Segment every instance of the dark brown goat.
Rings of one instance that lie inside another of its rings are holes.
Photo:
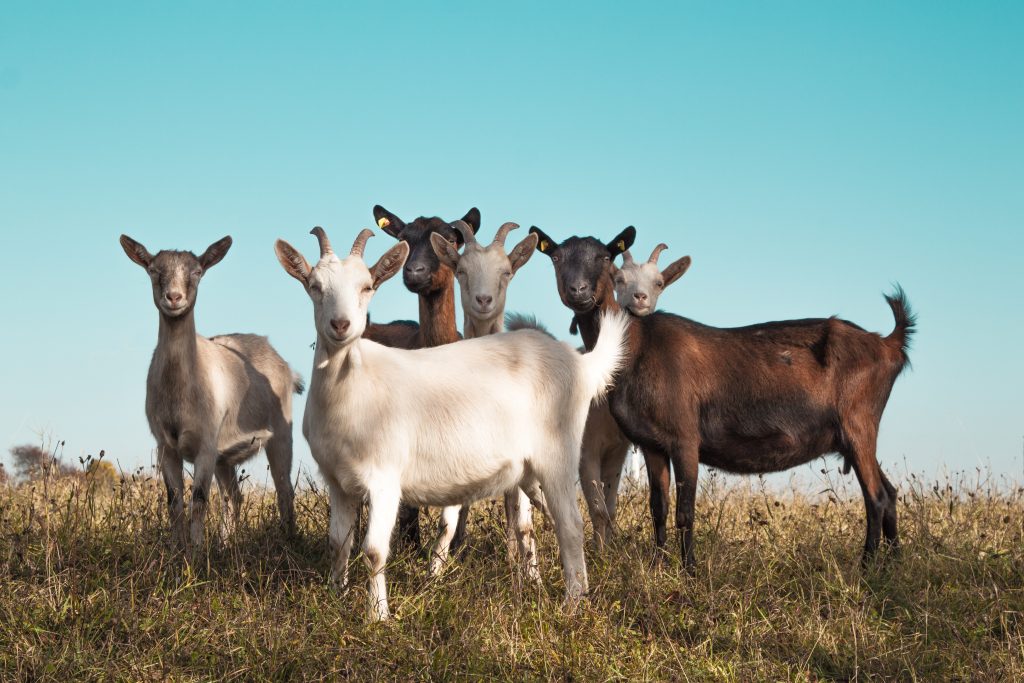
[[[892,548],[897,546],[896,490],[881,471],[875,454],[879,422],[896,378],[908,364],[907,347],[915,322],[901,288],[886,298],[895,316],[895,329],[886,338],[834,317],[774,322],[736,328],[715,328],[664,312],[634,319],[630,327],[628,360],[608,400],[612,413],[624,434],[643,451],[651,479],[651,503],[657,546],[664,547],[670,462],[677,478],[676,526],[682,530],[680,552],[688,570],[694,567],[692,533],[699,462],[733,473],[765,473],[785,470],[833,452],[844,456],[846,470],[855,470],[865,500],[867,525],[863,561],[873,556],[883,537]],[[540,238],[538,249],[552,257],[562,301],[575,312],[574,318],[588,346],[593,343],[601,310],[614,307],[611,259],[626,248],[635,234],[630,228],[606,246],[594,238],[571,238],[559,245],[534,227]]]
[[[459,247],[463,242],[462,234],[449,223],[438,217],[420,217],[408,224],[379,204],[373,207],[374,218],[380,228],[394,238],[409,243],[410,251],[402,272],[403,282],[408,290],[419,296],[419,324],[412,321],[396,321],[384,324],[370,323],[362,337],[390,347],[409,349],[429,348],[458,341],[461,337],[456,326],[454,272],[438,259],[431,245],[430,236],[435,232]],[[402,505],[399,515],[399,537],[402,543],[412,547],[420,548],[419,510]],[[465,538],[466,515],[468,507],[463,506],[452,547],[457,548]],[[462,218],[475,233],[480,229],[480,211],[474,207]]]

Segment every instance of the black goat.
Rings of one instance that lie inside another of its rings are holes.
[[[886,298],[895,316],[895,329],[886,338],[834,317],[774,322],[735,328],[716,328],[661,311],[632,321],[630,330],[628,359],[609,398],[610,410],[625,435],[643,451],[651,482],[651,505],[657,547],[665,547],[670,462],[677,478],[676,526],[682,530],[681,555],[688,570],[694,567],[692,533],[699,462],[734,473],[764,473],[785,470],[830,453],[839,453],[857,476],[865,499],[867,527],[863,561],[871,557],[883,539],[894,548],[898,544],[895,488],[880,469],[875,453],[879,422],[896,378],[908,364],[907,347],[915,321],[901,288]],[[558,244],[536,227],[539,250],[552,258],[561,299],[574,313],[574,319],[588,348],[594,344],[601,311],[618,308],[613,296],[612,259],[631,245],[636,231],[630,227],[606,245],[595,238],[570,238]]]

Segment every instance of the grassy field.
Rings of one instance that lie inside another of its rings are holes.
[[[522,586],[505,557],[499,504],[478,504],[471,527],[473,545],[442,579],[428,579],[422,558],[400,555],[390,566],[390,593],[397,618],[386,624],[365,623],[364,565],[353,563],[354,588],[341,595],[327,587],[326,498],[311,490],[296,500],[302,532],[288,540],[277,530],[271,493],[249,486],[245,522],[226,542],[217,542],[191,567],[168,549],[162,486],[141,472],[120,481],[65,476],[0,489],[0,680],[129,680],[442,679],[461,678],[629,680],[1019,680],[1024,679],[1024,490],[961,476],[936,484],[910,479],[902,484],[899,509],[904,553],[886,567],[859,568],[864,513],[856,486],[823,493],[768,492],[755,481],[706,476],[698,505],[698,573],[692,578],[680,572],[676,557],[660,570],[651,569],[650,527],[644,490],[625,491],[617,540],[603,558],[588,551],[592,595],[574,611],[563,607],[553,530],[538,523],[544,587]]]

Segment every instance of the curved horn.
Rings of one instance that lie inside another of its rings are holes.
[[[353,244],[350,255],[362,257],[366,244],[368,239],[374,236],[374,234],[372,230],[364,228],[357,236]]]
[[[629,250],[626,250],[622,252],[623,261],[623,265],[631,265],[635,263],[633,258]]]
[[[332,246],[326,233],[322,227],[316,226],[309,232],[317,238],[320,248],[320,258],[333,253]]]
[[[648,262],[652,264],[656,265],[661,252],[669,247],[663,243],[659,243],[654,249],[650,257]]]
[[[506,222],[498,229],[493,243],[499,244],[504,247],[505,241],[510,231],[519,228],[518,224],[511,222]]]
[[[457,220],[451,224],[462,236],[465,244],[468,245],[477,243],[473,230],[464,220]]]

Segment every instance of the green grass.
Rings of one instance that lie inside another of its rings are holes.
[[[651,569],[650,525],[644,491],[625,491],[616,540],[603,558],[587,549],[592,595],[574,611],[563,607],[554,532],[537,519],[544,587],[523,586],[505,557],[499,504],[477,504],[471,523],[472,546],[442,579],[428,579],[422,558],[400,555],[388,567],[393,622],[366,623],[365,567],[357,557],[352,566],[353,589],[339,595],[327,586],[326,498],[308,490],[296,499],[301,534],[286,540],[277,529],[271,493],[250,487],[244,524],[225,542],[217,542],[191,567],[169,549],[161,484],[137,475],[114,484],[79,478],[44,480],[0,490],[0,680],[37,680],[489,679],[660,680],[1024,680],[1024,492],[1009,486],[993,488],[959,478],[935,486],[912,479],[902,486],[899,510],[904,553],[889,565],[860,569],[858,559],[863,536],[863,506],[854,489],[841,494],[772,493],[749,481],[706,477],[698,505],[697,576],[684,575],[675,556],[664,569]]]

